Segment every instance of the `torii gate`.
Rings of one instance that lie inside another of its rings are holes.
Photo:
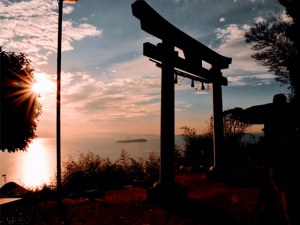
[[[141,24],[141,29],[163,41],[156,46],[148,42],[143,44],[143,54],[146,56],[158,61],[157,66],[161,67],[161,103],[160,158],[161,158],[159,180],[157,187],[159,193],[148,192],[148,198],[157,198],[170,196],[175,186],[174,161],[174,104],[174,74],[182,76],[205,83],[212,83],[213,89],[213,107],[214,129],[214,166],[221,167],[222,163],[219,152],[221,152],[223,138],[222,97],[222,89],[221,85],[228,86],[227,79],[222,76],[221,69],[227,69],[231,62],[231,58],[220,55],[202,44],[172,25],[161,16],[143,0],[136,0],[132,5],[132,14],[139,19]],[[179,57],[177,52],[173,50],[176,47],[184,51],[185,59]],[[202,60],[212,65],[209,71],[202,67]]]

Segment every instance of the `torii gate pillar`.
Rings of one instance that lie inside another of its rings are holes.
[[[161,45],[160,45],[163,50],[162,60],[161,75],[161,111],[160,144],[160,155],[159,182],[155,183],[153,187],[147,190],[147,200],[151,202],[158,203],[171,203],[176,200],[176,201],[184,199],[187,199],[187,188],[182,187],[179,183],[175,183],[174,160],[174,147],[175,141],[174,137],[175,131],[174,126],[175,118],[174,114],[175,110],[174,65],[174,58],[178,57],[178,53],[174,51],[174,45],[171,43],[163,40]]]
[[[174,55],[174,46],[168,42],[162,41],[163,54],[164,53],[163,57],[161,75],[161,123],[160,132],[160,155],[161,159],[160,166],[160,173],[159,182],[162,184],[169,184],[174,183],[175,176],[174,173],[174,122],[175,121],[174,110],[175,105],[174,104],[175,97],[174,96],[174,61],[172,56]]]
[[[222,156],[223,150],[222,152],[223,140],[223,115],[222,94],[222,87],[220,82],[216,81],[212,83],[213,89],[213,113],[214,131],[213,135],[214,155],[214,168],[219,167],[217,168],[221,168],[224,163],[221,163],[225,160],[222,160]],[[215,77],[222,77],[222,74],[220,69],[212,67],[211,71]]]

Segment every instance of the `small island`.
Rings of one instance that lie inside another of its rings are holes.
[[[115,143],[126,143],[141,142],[147,142],[147,140],[145,139],[130,139],[126,140],[120,140]]]

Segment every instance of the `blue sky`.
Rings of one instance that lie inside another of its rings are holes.
[[[139,20],[132,15],[131,5],[135,0],[79,0],[76,5],[64,5],[62,55],[62,137],[88,137],[100,135],[104,132],[119,132],[153,134],[159,134],[160,126],[160,69],[142,55],[144,42],[158,43],[161,41],[141,30]],[[257,22],[270,19],[269,14],[275,15],[276,11],[283,15],[285,9],[275,0],[149,0],[146,2],[172,24],[194,38],[220,54],[232,58],[232,63],[228,69],[222,71],[224,76],[228,78],[229,84],[223,88],[223,109],[238,107],[246,108],[255,105],[271,102],[274,94],[286,92],[286,87],[282,87],[274,81],[274,75],[255,62],[250,56],[254,53],[246,43],[243,36],[244,32]],[[58,5],[56,0],[30,0],[24,1],[0,0],[0,45],[4,51],[26,52],[40,84],[40,101],[43,105],[43,113],[39,120],[37,132],[39,137],[55,137],[56,65]],[[185,126],[194,127],[200,134],[206,126],[205,122],[212,114],[212,94],[189,87],[191,80],[185,79],[181,86],[175,85],[175,121],[176,135],[181,133],[180,127]]]

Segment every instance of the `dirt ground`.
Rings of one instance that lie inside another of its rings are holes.
[[[188,187],[188,194],[189,200],[184,203],[180,203],[167,207],[158,207],[146,202],[146,189],[131,186],[127,186],[106,192],[104,197],[93,199],[84,198],[64,199],[60,208],[56,201],[48,201],[28,206],[14,213],[15,216],[4,220],[0,224],[35,224],[39,225],[68,224],[76,225],[83,224],[91,225],[98,224],[116,224],[163,225],[184,224],[188,225],[223,224],[249,224],[253,225],[258,224],[258,215],[256,209],[256,204],[259,194],[259,189],[240,187],[235,185],[206,180],[205,172],[198,174],[177,174],[176,179],[182,186]]]

